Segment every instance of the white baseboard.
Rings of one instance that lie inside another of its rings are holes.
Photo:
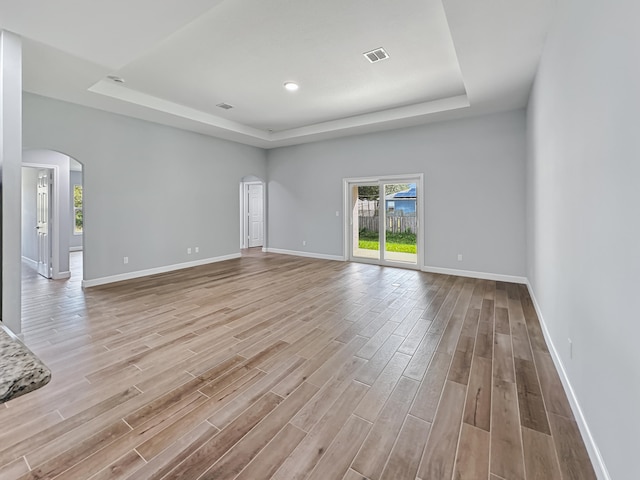
[[[33,269],[37,270],[37,263],[36,261],[24,256],[21,257],[22,262],[23,262]]]
[[[22,332],[16,333],[8,327],[5,323],[0,320],[0,330],[2,330],[13,339],[17,339],[24,343],[24,335]]]
[[[132,272],[82,281],[82,287],[85,288],[112,283],[127,280],[168,272],[188,268],[235,259],[240,258],[241,253],[232,254],[177,264],[170,265]]]
[[[81,251],[83,250],[83,246],[72,246],[74,247],[70,247],[69,250],[71,252]]]
[[[431,273],[436,273],[452,275],[475,278],[507,282],[523,284],[527,283],[526,277],[515,276],[463,270],[424,266],[419,270]],[[339,261],[347,260],[342,256],[331,255],[274,248],[263,248],[264,252],[274,253],[320,259]]]
[[[497,281],[522,284],[528,283],[526,277],[515,276],[482,272],[461,270],[455,269],[436,267],[425,266],[420,269],[424,272],[443,274],[474,278]]]
[[[65,279],[70,278],[72,272],[68,271],[64,271],[54,274],[53,273],[52,279],[56,280],[61,279]],[[29,266],[30,267],[37,271],[38,266],[37,262],[27,257],[23,256],[21,258],[23,262]]]
[[[577,398],[574,390],[570,382],[562,361],[553,342],[531,285],[527,279],[526,284],[542,328],[543,334],[555,366],[568,398],[572,410],[596,474],[597,478],[601,480],[611,480],[611,479],[599,449],[592,435]]]
[[[265,251],[271,253],[283,254],[288,255],[327,260],[340,261],[345,261],[345,258],[341,256],[332,255],[315,253],[311,252],[295,251],[282,249],[272,248],[262,249]]]

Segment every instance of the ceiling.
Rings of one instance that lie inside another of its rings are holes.
[[[23,36],[23,83],[25,91],[265,148],[269,148],[525,107],[543,45],[558,0],[135,0],[0,0],[0,27]],[[383,47],[390,57],[371,64],[362,53]],[[283,84],[291,80],[301,87],[295,92],[286,91]],[[226,111],[217,106],[221,102],[234,106]],[[114,82],[109,76],[121,77],[126,83]]]

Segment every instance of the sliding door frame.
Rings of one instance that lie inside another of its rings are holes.
[[[343,210],[344,226],[343,249],[345,260],[351,261],[397,267],[416,269],[421,270],[424,264],[424,236],[425,232],[424,211],[424,173],[414,174],[392,175],[347,178],[343,178]],[[399,183],[415,183],[417,192],[416,199],[417,241],[417,264],[390,261],[386,259],[384,254],[385,244],[384,226],[382,222],[383,214],[380,214],[381,230],[380,234],[380,259],[370,259],[359,257],[354,257],[353,246],[353,213],[351,191],[353,186],[377,184],[381,186],[380,195],[381,209],[385,208],[383,184],[396,184]]]

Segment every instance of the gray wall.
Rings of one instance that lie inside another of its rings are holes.
[[[255,175],[266,178],[265,152],[260,149],[29,94],[24,94],[24,144],[26,148],[45,148],[65,153],[83,163],[85,216],[84,249],[85,280],[93,279],[226,255],[239,252],[239,182],[244,175]],[[200,253],[187,255],[187,247],[200,246]],[[123,256],[129,256],[129,264],[123,265]]]
[[[22,256],[37,262],[37,234],[34,227],[37,225],[36,205],[37,199],[37,192],[38,170],[34,168],[22,167]]]
[[[0,258],[0,292],[2,299],[0,303],[0,313],[2,322],[15,333],[21,333],[21,207],[21,164],[22,142],[22,70],[21,39],[14,34],[1,30],[0,35],[0,182],[1,192],[0,207],[2,211],[0,218],[2,225],[0,232],[1,253]]]
[[[553,342],[592,434],[613,479],[622,480],[638,479],[638,436],[640,432],[640,357],[637,297],[640,285],[640,256],[637,251],[640,240],[639,208],[640,204],[640,145],[638,133],[638,113],[640,109],[640,64],[637,60],[640,37],[637,21],[640,16],[640,3],[600,0],[568,0],[561,3],[560,15],[545,47],[528,112],[527,208],[528,212],[527,239],[528,276]],[[573,358],[569,357],[568,337],[573,340]]]
[[[425,262],[427,266],[508,275],[525,276],[525,195],[525,111],[515,111],[500,114],[320,142],[271,150],[267,152],[269,176],[268,187],[268,247],[339,256],[343,256],[342,179],[346,177],[425,173]],[[457,253],[463,253],[464,262],[457,262]]]
[[[74,186],[78,185],[82,186],[82,172],[71,170],[70,173],[69,192],[70,196],[70,211],[71,219],[69,233],[69,246],[70,250],[74,250],[81,249],[82,243],[83,235],[74,233],[75,226],[74,211]]]

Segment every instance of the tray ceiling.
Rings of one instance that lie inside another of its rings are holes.
[[[522,107],[526,103],[546,32],[554,10],[555,0],[526,0],[470,2],[463,0],[323,0],[186,0],[90,1],[0,0],[0,27],[23,36],[24,87],[26,91],[266,148]],[[372,63],[362,54],[383,47],[390,58]],[[286,91],[284,82],[296,82],[300,88],[294,92]],[[121,77],[125,83],[114,82],[109,76]],[[217,107],[220,103],[231,105],[231,110]]]

